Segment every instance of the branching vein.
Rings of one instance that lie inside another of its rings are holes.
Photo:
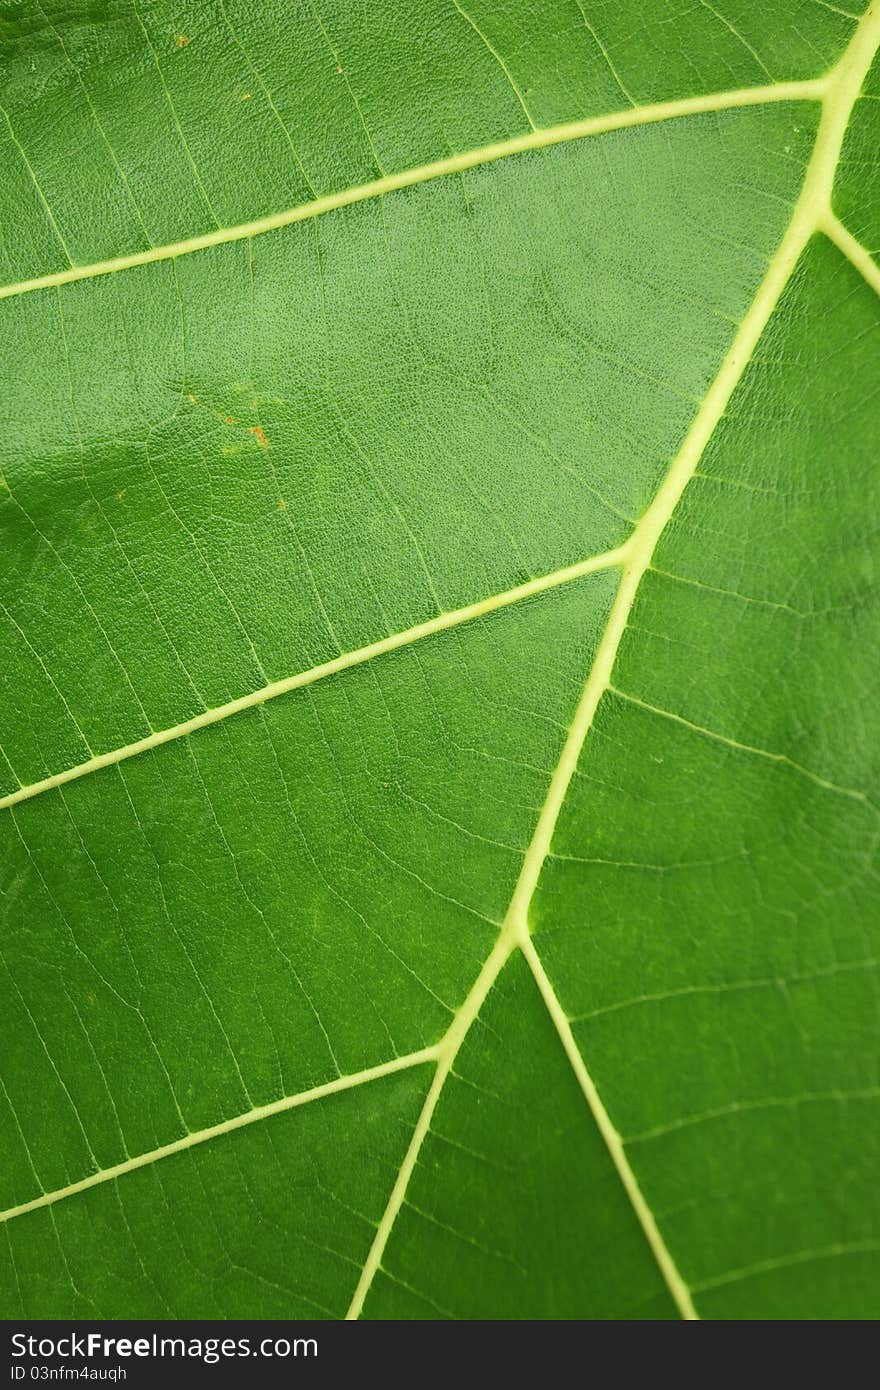
[[[183,1137],[104,1169],[99,1169],[82,1179],[0,1212],[0,1223],[42,1208],[97,1186],[120,1178],[131,1172],[257,1122],[400,1071],[422,1064],[436,1062],[438,1049],[429,1047],[361,1071],[251,1109],[209,1127],[187,1133]]]
[[[87,775],[196,732],[244,711],[380,656],[396,651],[437,633],[445,631],[558,586],[596,572],[613,568],[622,562],[626,547],[620,547],[526,582],[512,589],[458,609],[446,612],[413,627],[334,658],[308,670],[274,681],[214,708],[207,709],[187,720],[165,729],[156,731],[127,745],[94,756],[77,765],[61,770],[33,783],[24,785],[0,798],[0,811]]]
[[[846,256],[872,289],[880,296],[880,267],[872,255],[853,235],[838,217],[829,209],[822,221],[820,229],[831,239],[841,252]]]
[[[243,240],[361,202],[514,155],[613,131],[697,114],[777,102],[822,100],[827,87],[825,78],[721,92],[635,108],[540,129],[382,177],[360,185],[329,194],[285,210],[230,227],[222,227],[169,244],[85,265],[71,265],[67,268],[0,287],[0,299],[96,277],[163,260],[170,260],[207,248]]]

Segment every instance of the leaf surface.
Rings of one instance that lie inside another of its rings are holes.
[[[3,1308],[6,1317],[855,1318],[876,1316],[880,1236],[877,1050],[877,479],[878,179],[876,104],[880,12],[794,0],[768,7],[609,3],[341,5],[107,3],[77,6],[22,0],[0,6],[3,409],[0,734]]]

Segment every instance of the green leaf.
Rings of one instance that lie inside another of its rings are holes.
[[[873,1318],[880,1272],[877,1028],[877,538],[880,9],[803,0],[694,6],[617,0],[413,0],[390,4],[8,0],[0,6],[0,331],[4,350],[0,717],[2,1301],[5,1317]]]

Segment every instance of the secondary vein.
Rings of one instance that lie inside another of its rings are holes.
[[[814,79],[722,92],[643,106],[530,131],[526,133],[382,177],[308,201],[304,204],[230,227],[222,227],[172,243],[84,265],[77,265],[0,287],[0,300],[49,287],[64,285],[178,257],[276,230],[332,211],[514,155],[613,131],[698,114],[774,102],[822,100],[827,80]]]
[[[437,1060],[437,1048],[429,1047],[309,1089],[248,1110],[212,1126],[188,1133],[180,1138],[109,1167],[100,1169],[62,1188],[53,1190],[0,1212],[0,1223],[48,1206],[94,1187],[122,1177],[131,1172],[249,1125],[334,1094],[351,1089],[400,1071]]]
[[[22,785],[0,798],[0,811],[87,775],[196,732],[273,699],[421,640],[592,573],[610,569],[621,564],[627,549],[623,546],[537,578],[503,592],[451,611],[440,613],[434,618],[341,655],[307,670],[269,683],[219,706],[208,709],[176,725],[156,731],[127,745],[95,755],[79,764],[63,769],[33,783]]]
[[[856,238],[839,218],[829,209],[821,224],[820,230],[831,240],[851,263],[871,288],[880,296],[880,267],[868,249]]]

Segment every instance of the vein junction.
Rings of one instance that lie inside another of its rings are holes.
[[[438,619],[238,701],[113,754],[108,754],[5,798],[1,807],[148,748],[301,684],[546,588],[597,569],[619,566],[621,574],[618,593],[547,792],[501,932],[474,985],[438,1046],[243,1114],[0,1214],[6,1220],[257,1120],[404,1067],[432,1062],[436,1072],[356,1289],[347,1317],[358,1318],[383,1256],[447,1078],[470,1027],[511,954],[523,951],[649,1246],[683,1319],[698,1318],[692,1295],[664,1241],[626,1154],[626,1147],[603,1104],[529,933],[528,913],[567,792],[602,697],[609,689],[615,661],[637,590],[663,532],[706,447],[810,238],[819,231],[830,236],[873,286],[880,291],[880,274],[868,255],[838,221],[830,207],[833,181],[850,115],[880,40],[880,0],[873,1],[838,65],[820,82],[791,84],[635,111],[529,135],[353,190],[262,221],[97,266],[82,267],[0,290],[0,297],[165,258],[262,231],[504,155],[602,131],[695,112],[768,100],[820,99],[823,110],[814,150],[792,218],[750,307],[660,489],[628,541],[620,549]]]
[[[221,227],[174,242],[86,264],[71,263],[64,269],[0,286],[0,300],[36,291],[100,277],[139,266],[170,260],[209,248],[251,238],[320,216],[326,213],[515,155],[616,131],[706,113],[786,101],[825,101],[833,86],[837,66],[826,78],[776,83],[653,104],[636,105],[622,111],[543,128],[533,127],[528,133],[457,154],[310,200],[306,203],[230,227]],[[820,229],[827,233],[880,294],[880,270],[869,252],[839,222],[830,209]]]
[[[318,666],[271,683],[168,728],[160,730],[130,744],[93,756],[84,762],[53,774],[35,783],[24,785],[0,798],[1,810],[137,755],[191,734],[243,711],[433,635],[592,573],[612,568],[622,562],[626,549],[622,547],[590,558],[550,574],[533,579],[512,589],[458,609],[443,613],[418,625],[337,657]]]

